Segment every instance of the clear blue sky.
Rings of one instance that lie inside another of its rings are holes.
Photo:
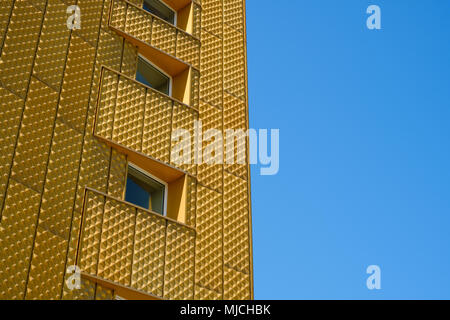
[[[258,166],[252,166],[252,190],[254,253],[255,299],[450,299],[450,0],[341,0],[247,0],[248,55],[249,63],[250,123],[252,128],[280,128],[280,174],[271,177],[259,175]],[[369,291],[366,287],[366,267],[373,264],[380,265],[382,272],[382,291]],[[382,31],[371,31],[366,28],[366,9],[371,4],[380,5],[382,12]]]

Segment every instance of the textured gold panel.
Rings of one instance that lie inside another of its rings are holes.
[[[249,273],[250,258],[249,239],[249,213],[247,187],[247,181],[246,181],[226,172],[224,174],[224,260],[225,266],[238,270],[242,272]]]
[[[186,205],[187,203],[186,212],[186,224],[190,226],[195,227],[196,210],[197,194],[197,181],[194,177],[190,176],[187,176],[187,183],[188,187],[187,198]]]
[[[202,31],[201,69],[200,90],[201,99],[213,105],[222,108],[223,80],[223,68],[222,39],[206,31]]]
[[[13,0],[2,0],[4,1],[0,1],[0,54],[1,52],[4,38],[6,31],[7,26],[9,21],[9,17],[11,13],[13,5]]]
[[[156,47],[172,55],[175,55],[175,52],[177,32],[176,29],[164,21],[154,17],[152,25],[152,31],[151,44]]]
[[[81,29],[76,31],[80,33],[84,39],[90,42],[93,46],[97,46],[98,36],[100,25],[100,19],[101,19],[105,1],[99,0],[78,0],[76,4],[80,7],[81,13]]]
[[[250,281],[250,276],[247,274],[225,267],[224,270],[224,300],[251,300]]]
[[[109,177],[108,184],[108,194],[114,197],[121,199],[124,197],[126,180],[127,168],[128,164],[126,156],[118,152],[114,149],[112,149],[110,167]]]
[[[125,1],[121,0],[113,0],[112,4],[112,8],[110,24],[114,27],[118,29],[123,30],[125,29],[125,23],[127,15],[127,5]]]
[[[193,21],[193,30],[192,35],[198,39],[200,39],[201,35],[201,6],[197,4],[194,1],[193,6],[193,11],[194,9],[193,16],[194,23]]]
[[[190,134],[192,146],[194,141],[194,121],[198,119],[198,113],[193,109],[181,104],[174,102],[172,122],[172,131],[179,129],[188,130]],[[194,162],[194,152],[191,152],[191,159],[190,164],[183,164],[179,165],[172,163],[177,166],[191,174],[195,176],[197,172],[197,166]]]
[[[67,5],[61,2],[53,1],[49,1],[47,7],[44,18],[44,22],[36,55],[36,59],[33,71],[38,77],[50,85],[59,89],[66,60],[67,50],[69,43],[70,30],[67,29],[66,22],[67,18],[66,13]]]
[[[169,222],[167,227],[165,264],[164,281],[164,297],[167,298],[177,300],[192,300],[194,297],[194,247],[195,233],[191,230],[171,222]]]
[[[38,227],[33,254],[27,289],[26,299],[42,299],[49,300],[60,299],[63,282],[65,262],[67,247],[67,241],[39,227]]]
[[[111,139],[112,135],[114,120],[118,86],[118,75],[104,68],[101,85],[101,90],[100,94],[98,107],[96,111],[97,112],[97,116],[95,132],[97,135],[103,137],[107,139]]]
[[[198,166],[198,173],[197,177],[200,182],[205,185],[219,192],[222,192],[223,168],[222,164],[213,164],[203,163]],[[202,122],[203,130],[204,136],[208,130],[213,129],[222,131],[222,112],[221,110],[206,103],[202,102],[200,104],[200,119]],[[209,138],[205,136],[203,143],[203,153],[206,147],[214,141],[212,140],[206,140]],[[223,160],[223,153],[222,158]]]
[[[169,157],[171,134],[172,108],[173,102],[167,97],[153,90],[148,90],[147,93],[145,110],[143,134],[143,139],[142,152],[147,155],[168,163],[169,161]]]
[[[247,133],[247,124],[246,117],[247,111],[245,102],[235,96],[225,93],[224,96],[224,107],[223,111],[224,123],[224,132],[228,129],[239,130],[243,133]],[[225,170],[243,179],[247,180],[247,169],[248,171],[247,162],[247,141],[245,140],[244,144],[240,144],[240,140],[230,141],[225,141],[225,151],[227,155],[233,153],[235,163],[231,164],[225,164]],[[237,163],[240,158],[245,159],[244,165]]]
[[[223,19],[223,0],[202,0],[202,21],[201,19],[202,26],[202,30],[204,29],[218,36],[222,37]],[[224,0],[227,1],[229,0]]]
[[[192,72],[191,81],[191,97],[190,106],[196,109],[197,110],[199,109],[200,89],[200,75],[199,71],[196,70],[191,68],[191,74]]]
[[[58,115],[73,127],[83,133],[85,125],[86,113],[88,108],[89,98],[89,93],[95,56],[95,50],[87,43],[76,35],[72,35],[70,43],[69,50],[61,94]]]
[[[244,17],[243,8],[244,2],[241,0],[225,0],[224,3],[224,23],[240,32],[243,32],[244,26]]]
[[[136,209],[111,199],[107,199],[105,205],[99,255],[98,276],[129,287],[131,283],[131,272],[133,252],[133,242],[136,213]]]
[[[0,208],[2,208],[4,196],[9,175],[14,151],[19,128],[20,121],[24,104],[23,100],[12,94],[4,88],[0,87],[0,166]]]
[[[180,31],[179,30],[177,34],[177,38],[176,51],[177,57],[186,62],[199,69],[200,47],[200,41],[194,38],[190,35]]]
[[[125,32],[146,43],[151,43],[152,16],[144,11],[139,9],[132,6],[128,6],[126,20]]]
[[[136,234],[135,238],[134,249],[131,286],[140,290],[159,296],[163,296],[163,288],[165,240],[166,221],[155,217],[139,209],[136,219]]]
[[[196,228],[197,232],[196,241],[195,283],[204,287],[218,292],[222,292],[222,270],[223,266],[222,243],[222,195],[219,193],[202,186],[198,184],[197,212],[196,221]]]
[[[42,191],[49,152],[56,112],[57,97],[57,93],[36,79],[32,77],[27,101],[25,105],[24,114],[12,170],[12,176],[27,185],[37,190]]]
[[[4,85],[20,96],[25,97],[36,49],[37,44],[40,33],[41,24],[43,13],[35,8],[28,1],[15,1],[1,57],[0,58],[0,78]]]
[[[108,174],[111,149],[93,137],[91,133],[86,133],[80,172],[80,179],[79,184],[82,189],[87,186],[102,192],[106,192],[107,188]]]
[[[125,40],[123,47],[123,52],[121,68],[121,73],[122,73],[134,79],[136,74],[137,66],[137,61],[138,55],[137,48],[133,46],[133,45],[126,41]]]
[[[81,155],[82,135],[65,124],[57,120],[53,141],[44,191],[39,224],[55,234],[67,240],[69,235],[78,177],[79,171],[79,164]]]
[[[195,288],[195,293],[194,300],[222,300],[222,294],[215,291],[204,288],[200,286],[196,285]]]
[[[9,186],[5,202],[5,206],[0,226],[0,299],[23,299],[25,292],[25,285],[29,268],[31,254],[36,227],[40,199],[40,195],[34,191],[11,179]]]
[[[86,195],[84,215],[82,235],[82,240],[80,246],[80,251],[78,259],[78,266],[85,272],[93,275],[97,274],[102,228],[104,208],[104,204],[105,200],[103,196],[90,192],[89,191]]]
[[[224,64],[224,89],[228,92],[240,98],[245,99],[246,95],[245,84],[245,62],[244,39],[244,34],[225,25],[224,28],[224,61],[227,61]]]
[[[115,33],[111,31],[106,31],[101,28],[99,39],[97,62],[98,67],[104,65],[115,70],[120,71],[121,62],[122,56],[122,50],[124,39]]]
[[[246,105],[244,101],[232,95],[225,93],[224,96],[224,106],[223,110],[224,116],[224,129],[233,129],[237,130],[238,129],[247,130],[247,124],[246,120],[247,116]]]
[[[121,76],[119,80],[114,118],[112,140],[117,143],[128,147],[134,150],[140,150],[142,143],[142,133],[145,98],[146,91],[144,87],[135,82]]]

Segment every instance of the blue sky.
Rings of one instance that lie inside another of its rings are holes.
[[[450,0],[397,0],[393,1],[333,0],[247,0],[247,17],[250,111],[251,128],[280,128],[280,173],[274,176],[260,176],[258,166],[252,166],[252,188],[255,299],[450,299]],[[382,30],[371,31],[366,28],[366,8],[372,4],[380,5],[382,13]],[[371,264],[379,265],[382,272],[381,291],[371,291],[366,288],[366,268]]]

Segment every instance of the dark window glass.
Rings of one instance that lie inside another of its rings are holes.
[[[147,11],[172,24],[175,24],[175,12],[172,10],[167,6],[160,1],[156,0],[144,0],[143,8]]]
[[[140,57],[139,56],[138,61],[136,76],[136,80],[167,95],[171,94],[170,93],[170,78],[161,72],[149,63]]]
[[[161,183],[152,178],[133,166],[129,166],[128,171],[127,184],[125,196],[125,201],[132,203],[136,205],[160,214],[164,215],[164,208],[165,186]]]

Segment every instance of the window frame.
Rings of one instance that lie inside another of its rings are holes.
[[[127,181],[124,192],[123,198],[126,199],[126,195],[128,180],[128,167],[132,167],[133,169],[150,178],[163,185],[164,187],[163,214],[162,212],[161,216],[167,217],[167,211],[168,189],[168,183],[151,174],[137,165],[131,162],[127,162]],[[142,209],[148,210],[157,214],[159,214],[150,208],[148,209],[144,208]],[[140,206],[133,204],[134,205],[140,207]]]
[[[172,23],[160,17],[153,13],[149,12],[151,14],[162,20],[171,25],[177,27],[178,20],[178,12],[166,3],[164,2],[166,1],[158,0],[154,0],[157,1],[166,7],[174,13],[174,22]],[[148,11],[144,9],[145,2],[145,0],[143,0],[142,5],[143,10],[145,10],[147,13]]]
[[[171,98],[172,98],[173,90],[173,77],[163,70],[157,66],[144,56],[140,53],[138,53],[138,59],[141,58],[143,60],[165,76],[169,78],[169,94],[167,94],[149,86],[152,89]],[[147,85],[135,79],[138,82],[147,86],[149,85]],[[138,68],[137,66],[136,68],[136,74],[137,76]],[[137,59],[137,65],[138,67],[138,61]]]

